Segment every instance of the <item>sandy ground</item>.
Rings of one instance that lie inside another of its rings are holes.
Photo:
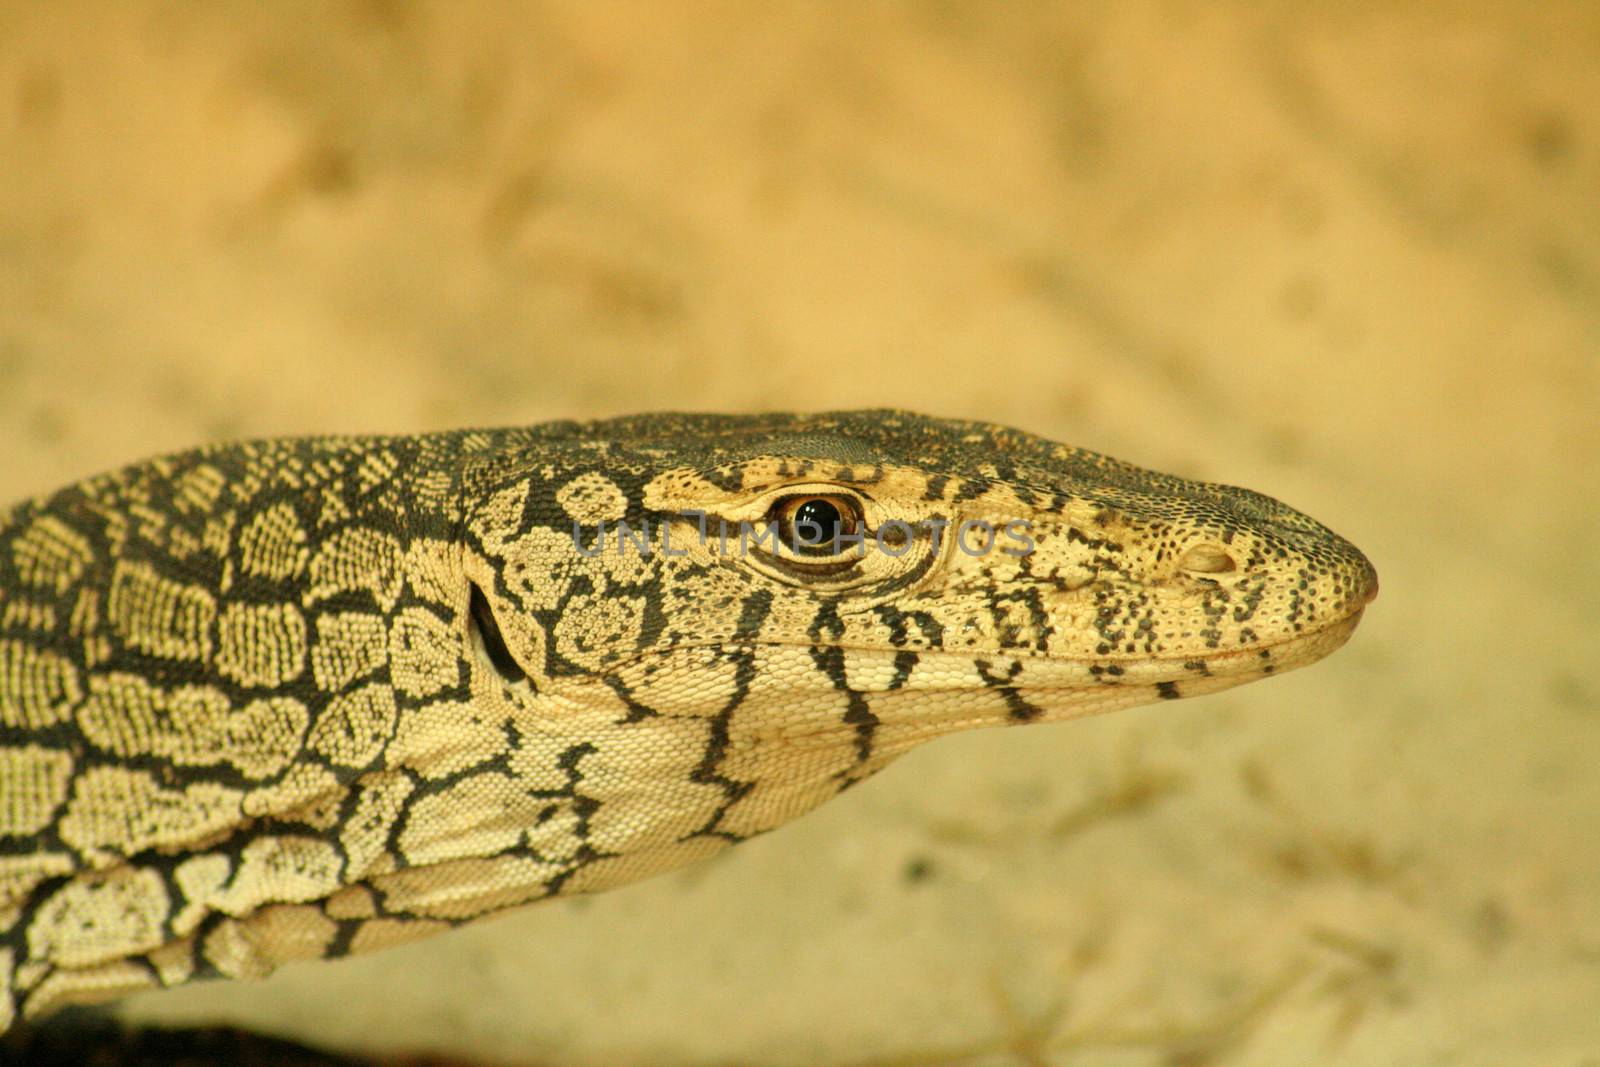
[[[590,900],[542,906],[401,951],[129,1001],[138,1021],[230,1021],[344,1049],[441,1050],[502,1064],[1594,1065],[1600,1062],[1600,417],[1600,8],[1581,3],[674,4],[3,3],[0,17],[0,497],[18,497],[139,456],[204,440],[294,432],[428,429],[667,408],[742,410],[887,405],[1004,421],[1164,470],[1250,485],[1313,513],[1369,551],[1385,591],[1350,647],[1308,671],[1232,693],[1080,723],[946,739],[795,825],[692,871]]]

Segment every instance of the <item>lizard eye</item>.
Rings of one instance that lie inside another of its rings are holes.
[[[763,519],[755,520],[754,538],[741,554],[749,566],[771,580],[825,594],[885,595],[919,581],[939,561],[938,543],[931,537],[917,537],[910,521],[873,498],[870,493],[826,482],[782,487],[761,503]]]
[[[863,517],[860,505],[854,498],[843,495],[796,495],[782,498],[775,502],[767,517],[777,526],[778,535],[782,542],[798,555],[815,556],[829,556],[837,554],[854,541],[862,527]]]

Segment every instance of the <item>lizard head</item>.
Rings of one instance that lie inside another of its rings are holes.
[[[0,832],[16,846],[0,888],[0,1030],[20,992],[27,1012],[208,974],[261,974],[290,959],[369,950],[549,895],[606,888],[680,866],[808,811],[916,744],[963,728],[1054,720],[1225,688],[1314,661],[1347,639],[1377,588],[1372,566],[1349,544],[1307,517],[1254,492],[1168,477],[1002,427],[886,411],[805,416],[660,416],[415,438],[282,440],[198,450],[85,482],[0,524],[0,599],[16,598],[0,639],[0,724],[28,743],[0,751]]]
[[[679,797],[654,799],[651,840],[736,839],[780,824],[923,741],[967,727],[1047,721],[1213,691],[1313,662],[1346,641],[1378,588],[1373,567],[1351,544],[1284,504],[1247,490],[1171,477],[999,426],[872,411],[794,416],[652,416],[568,426],[559,440],[542,440],[529,467],[503,462],[485,482],[466,524],[478,699],[512,708],[530,732],[591,739],[596,769],[614,752],[659,765],[655,778]]]

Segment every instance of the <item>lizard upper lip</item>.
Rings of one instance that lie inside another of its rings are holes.
[[[1171,655],[1118,655],[1114,653],[1102,656],[1054,657],[1029,649],[1016,648],[981,651],[968,649],[920,648],[911,650],[925,656],[944,656],[963,660],[972,658],[1011,659],[1040,664],[1087,663],[1167,667],[1203,659],[1214,668],[1222,664],[1257,660],[1263,651],[1277,651],[1294,646],[1311,646],[1336,634],[1346,638],[1354,631],[1364,613],[1365,603],[1352,611],[1315,629],[1238,648],[1210,649]],[[702,645],[801,647],[797,642],[728,639],[704,641]],[[845,647],[887,654],[895,650],[863,645],[841,645]],[[643,657],[631,657],[611,666],[613,670],[638,661]],[[684,641],[682,647],[693,643]]]

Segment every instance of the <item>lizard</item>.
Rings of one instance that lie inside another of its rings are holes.
[[[605,890],[692,863],[804,814],[928,739],[976,727],[1048,722],[1224,689],[1311,663],[1345,643],[1378,589],[1374,568],[1356,547],[1287,505],[1249,490],[1165,475],[999,425],[877,410],[807,414],[666,414],[420,435],[280,438],[194,448],[99,475],[0,511],[0,1028],[57,1008],[205,978],[257,978],[290,961],[339,957],[409,941],[544,898]]]

